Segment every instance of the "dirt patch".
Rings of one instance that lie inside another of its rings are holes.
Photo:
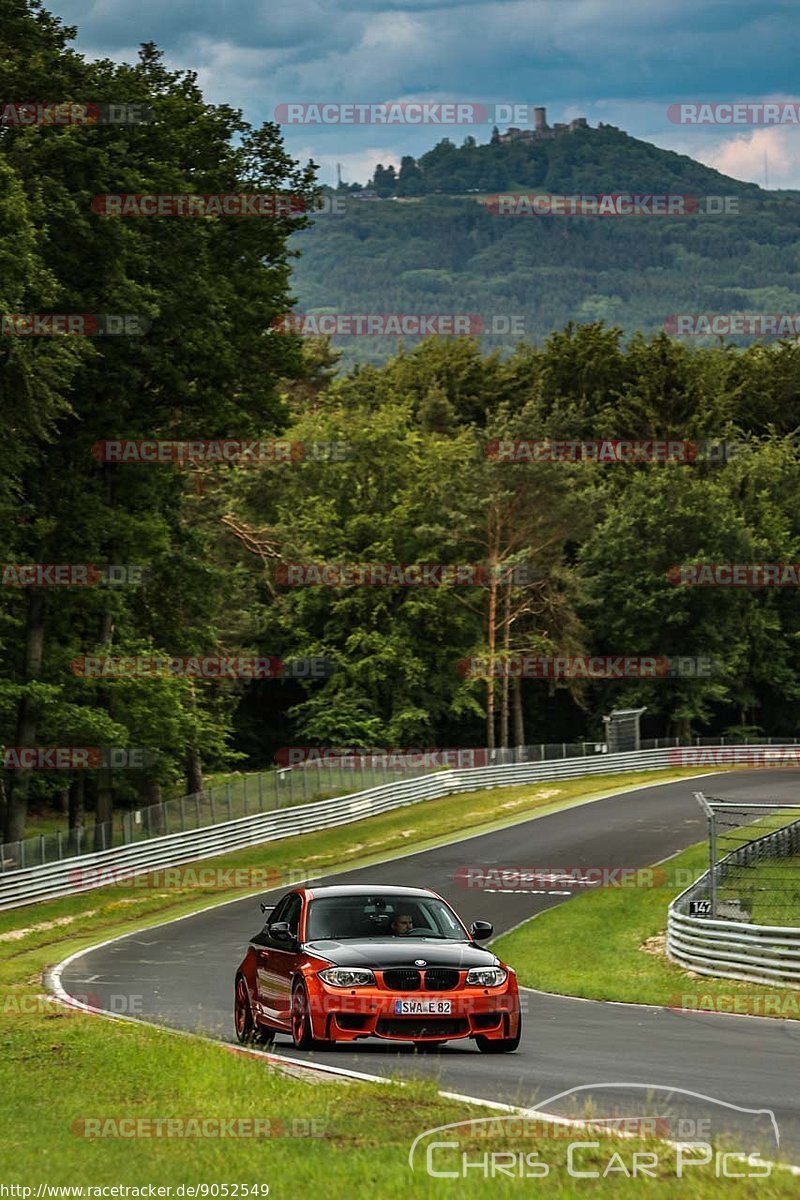
[[[33,933],[46,931],[55,928],[71,924],[76,920],[96,915],[98,910],[88,910],[76,916],[66,916],[47,922],[42,922],[26,928],[9,931],[0,935],[0,942],[20,940]]]
[[[659,957],[666,957],[666,932],[662,931],[657,934],[647,939],[639,948],[644,952]]]

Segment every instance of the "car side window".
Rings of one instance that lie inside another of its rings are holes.
[[[297,938],[299,933],[300,918],[302,906],[302,901],[300,895],[294,894],[289,897],[284,911],[280,919],[288,923],[293,937]]]
[[[266,930],[271,925],[276,922],[285,920],[287,908],[292,896],[286,895],[280,899],[276,906],[271,911],[266,914],[265,925]]]

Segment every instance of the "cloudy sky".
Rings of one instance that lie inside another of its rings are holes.
[[[46,6],[79,30],[78,48],[88,55],[131,61],[142,41],[155,41],[165,52],[169,66],[195,69],[208,100],[237,104],[252,123],[274,118],[277,106],[288,103],[434,101],[547,105],[549,123],[584,114],[592,125],[604,120],[654,144],[688,154],[739,179],[765,184],[765,163],[769,187],[800,187],[800,128],[788,126],[687,126],[671,123],[666,112],[671,103],[796,100],[800,97],[798,0],[475,0],[203,0],[46,0]],[[319,162],[324,182],[333,182],[338,161],[346,181],[364,181],[378,162],[397,164],[402,153],[419,155],[445,135],[459,143],[467,133],[488,141],[491,126],[457,127],[293,124],[284,126],[286,146],[295,157]]]

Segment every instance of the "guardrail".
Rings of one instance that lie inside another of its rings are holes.
[[[754,924],[741,920],[692,915],[687,912],[691,901],[710,898],[712,889],[709,869],[671,902],[668,912],[667,935],[667,956],[673,962],[698,974],[775,986],[800,988],[800,928]],[[796,855],[800,849],[800,821],[794,821],[779,829],[749,842],[730,853],[714,867],[718,880],[723,880],[731,866],[743,866],[769,857],[776,858]]]
[[[0,876],[0,911],[42,900],[93,890],[104,872],[109,883],[114,878],[145,874],[269,841],[345,824],[394,809],[459,792],[590,775],[640,771],[681,766],[693,750],[666,748],[613,754],[597,754],[579,758],[466,769],[447,770],[283,810],[264,812],[211,826],[172,834],[39,866],[9,871]],[[748,756],[778,754],[784,746],[747,746]],[[730,747],[704,747],[708,750],[736,754]],[[700,758],[704,750],[693,751]]]

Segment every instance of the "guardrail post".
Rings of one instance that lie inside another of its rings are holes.
[[[243,778],[243,815],[245,816],[249,815],[247,789],[248,775],[246,772]]]
[[[216,824],[216,814],[214,796],[214,789],[213,787],[209,789],[209,796],[211,816],[211,825]]]
[[[264,806],[263,802],[264,782],[264,775],[261,771],[258,776],[258,791],[259,811],[263,811]]]
[[[226,786],[226,796],[228,807],[228,815],[229,819],[232,819],[232,784],[229,780]]]
[[[717,841],[716,818],[713,812],[708,817],[710,870],[709,876],[710,890],[711,914],[712,919],[716,918],[717,914],[717,878],[716,873]]]
[[[308,801],[308,788],[307,771],[307,767],[304,766],[302,769],[303,787],[303,796],[305,801]]]
[[[26,864],[25,859],[25,846],[24,841],[21,840],[17,843],[18,847],[18,854],[20,859],[21,867],[25,868]]]
[[[43,834],[40,837],[40,858],[43,865],[45,862],[45,838]]]
[[[62,832],[59,828],[57,832],[57,849],[58,861],[61,861],[63,857],[63,845]],[[2,855],[0,855],[0,869],[2,869]]]
[[[183,832],[185,831],[185,797],[182,795],[180,798],[180,831]]]
[[[194,800],[195,798],[196,820],[196,828],[200,828],[200,794],[195,792]]]

